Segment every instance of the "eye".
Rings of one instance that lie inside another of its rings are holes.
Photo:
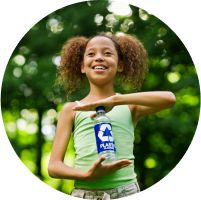
[[[90,56],[94,56],[96,54],[93,52],[88,52],[87,55]]]
[[[107,51],[103,54],[108,55],[112,55],[112,52],[108,51]]]

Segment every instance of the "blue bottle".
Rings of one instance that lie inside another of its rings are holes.
[[[104,156],[106,159],[102,162],[105,164],[114,162],[116,159],[116,151],[114,139],[112,132],[112,126],[110,122],[110,120],[105,114],[105,110],[104,106],[98,106],[96,109],[96,113],[97,115],[94,120],[95,120],[95,124],[94,129],[96,140],[97,149],[98,153],[100,156]]]

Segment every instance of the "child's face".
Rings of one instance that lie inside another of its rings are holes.
[[[101,85],[110,83],[113,84],[114,78],[117,72],[118,68],[118,56],[117,51],[113,42],[113,41],[106,37],[102,36],[98,36],[93,38],[87,43],[86,50],[85,49],[83,64],[81,70],[82,73],[86,73],[86,75],[89,81],[95,84]]]

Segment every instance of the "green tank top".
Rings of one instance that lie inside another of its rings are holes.
[[[136,173],[134,172],[134,157],[133,153],[134,141],[134,128],[131,113],[128,105],[119,105],[121,106],[116,106],[109,112],[105,114],[110,118],[112,126],[112,130],[115,142],[116,151],[117,159],[128,159],[133,161],[130,165],[126,167],[111,173],[100,178],[95,181],[87,181],[75,180],[75,188],[90,189],[109,189],[128,184],[137,182],[136,177]],[[78,111],[75,116],[74,129],[73,135],[74,139],[75,157],[75,168],[79,169],[83,171],[87,172],[93,164],[99,157],[97,151],[95,136],[94,131],[94,124],[93,119],[90,118],[91,111],[89,112]]]

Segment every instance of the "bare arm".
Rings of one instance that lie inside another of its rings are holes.
[[[137,121],[143,116],[161,111],[162,110],[169,108],[173,106],[176,100],[175,96],[172,92],[166,91],[155,91],[153,92],[142,92],[117,96],[116,96],[114,101],[116,105],[117,104],[129,104],[130,106],[131,112],[132,110],[134,120],[135,122]]]
[[[115,162],[111,164],[103,165],[104,158],[100,157],[97,161],[94,161],[94,163],[91,167],[86,173],[82,171],[64,164],[64,158],[67,147],[69,142],[73,124],[74,118],[74,112],[71,108],[76,105],[73,103],[69,103],[71,104],[66,104],[63,108],[60,114],[58,121],[56,133],[54,141],[51,155],[48,167],[48,172],[51,177],[58,178],[77,180],[89,180],[87,181],[95,180],[99,177],[100,177],[114,171],[118,170],[131,164],[131,160],[120,160]]]
[[[129,105],[130,108],[132,112],[133,117],[133,121],[136,123],[141,117],[150,114],[155,113],[168,108],[174,105],[175,101],[176,101],[175,96],[172,92],[166,91],[154,91],[152,92],[141,92],[137,93],[125,94],[121,95],[121,94],[116,95],[103,99],[97,101],[89,104],[85,104],[78,106],[74,107],[74,110],[95,110],[96,106],[102,105],[106,107],[106,111],[107,111],[111,110],[113,106],[120,105]]]
[[[73,103],[65,104],[61,112],[58,120],[56,134],[54,140],[52,151],[48,167],[48,172],[50,176],[56,178],[77,179],[84,179],[85,177],[85,173],[79,170],[73,168],[65,164],[64,163],[64,158],[65,154],[70,138],[72,130],[73,122],[74,118],[74,114],[72,110]]]

